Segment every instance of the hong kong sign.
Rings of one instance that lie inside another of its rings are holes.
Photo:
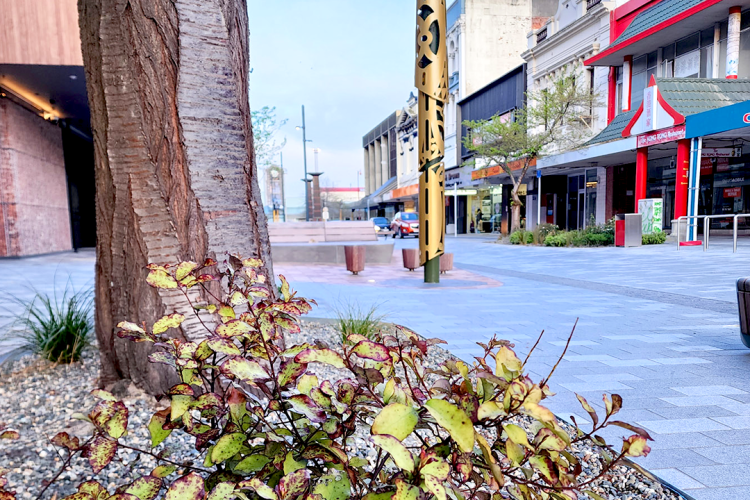
[[[684,124],[677,126],[652,132],[640,135],[637,138],[637,147],[640,148],[680,140],[686,138],[686,129]]]

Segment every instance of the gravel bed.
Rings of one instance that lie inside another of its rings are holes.
[[[89,411],[96,401],[89,393],[95,386],[99,370],[98,351],[89,349],[81,362],[70,366],[54,365],[31,355],[0,366],[0,422],[19,431],[22,437],[16,441],[0,441],[0,466],[11,470],[7,476],[10,488],[16,490],[19,499],[34,499],[42,487],[42,483],[56,474],[64,460],[48,440],[61,430],[80,437],[88,436],[88,423],[72,419],[74,413]],[[629,467],[619,466],[592,489],[605,498],[621,500],[673,500],[681,498]],[[126,445],[148,450],[150,441],[147,425],[152,413],[165,406],[133,386],[120,383],[110,390],[122,398],[130,412],[129,434],[120,441]],[[111,490],[151,471],[156,463],[152,457],[121,448],[115,460],[96,477]],[[60,498],[75,491],[77,484],[94,477],[85,459],[77,458],[72,465],[45,494],[45,498]],[[341,343],[341,336],[331,323],[303,322],[303,332],[287,338],[288,345],[319,340],[335,345]],[[155,452],[168,447],[172,457],[182,462],[196,458],[191,436],[177,430]],[[598,454],[588,446],[580,446],[576,453],[580,459],[586,476],[596,475],[601,463]],[[351,452],[372,460],[375,455],[368,440],[369,430],[363,429],[349,443]],[[313,371],[321,379],[335,380],[352,374],[324,365],[316,365]],[[451,356],[446,350],[432,346],[427,367],[436,367]]]

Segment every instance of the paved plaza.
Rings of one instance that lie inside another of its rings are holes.
[[[744,473],[750,460],[750,352],[740,341],[735,291],[736,278],[750,274],[750,241],[741,241],[738,253],[732,254],[730,240],[712,237],[712,249],[684,248],[678,252],[673,244],[626,249],[614,248],[561,249],[497,245],[493,238],[472,237],[447,238],[447,250],[455,254],[456,270],[443,277],[440,285],[423,285],[421,270],[410,272],[401,267],[400,248],[417,248],[416,239],[396,240],[395,258],[389,266],[370,266],[355,277],[340,266],[276,264],[274,272],[285,275],[302,296],[315,299],[319,305],[311,316],[332,319],[338,310],[354,302],[364,308],[377,303],[389,320],[409,327],[426,336],[445,338],[449,350],[468,361],[479,352],[475,344],[494,335],[513,341],[520,356],[527,353],[543,329],[545,334],[529,366],[535,381],[547,375],[559,355],[577,318],[578,324],[572,345],[550,384],[557,394],[550,405],[561,418],[575,415],[579,423],[589,421],[573,394],[579,393],[601,410],[602,392],[621,394],[625,405],[618,418],[647,428],[655,439],[650,456],[639,463],[699,500],[750,499],[750,476]],[[0,260],[3,293],[12,293],[28,282],[41,289],[56,275],[61,279],[71,273],[76,284],[93,283],[94,254],[84,252],[18,260]],[[613,442],[628,431],[603,432]]]

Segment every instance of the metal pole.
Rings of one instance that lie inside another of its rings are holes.
[[[458,200],[457,198],[458,194],[458,185],[457,181],[455,185],[454,183],[454,237],[457,237],[457,222],[458,212],[457,208]]]
[[[303,151],[304,171],[305,189],[306,221],[310,221],[309,204],[309,191],[307,181],[308,177],[307,172],[306,149],[306,142],[307,144],[306,135],[305,112],[304,104],[302,107],[302,120],[303,142]]]
[[[738,217],[736,214],[733,218],[733,253],[736,253],[737,247],[737,235],[738,237],[737,230],[737,225]]]
[[[286,213],[287,207],[285,199],[284,175],[285,174],[283,166],[283,152],[280,152],[281,187],[281,192],[283,211],[283,222],[287,222],[287,217]]]
[[[445,166],[443,162],[444,154],[444,107],[448,97],[448,78],[446,36],[446,9],[445,0],[417,0],[417,47],[415,73],[415,82],[418,92],[418,143],[420,180],[419,184],[420,254],[420,261],[424,268],[424,283],[439,283],[440,265],[440,256],[444,253],[445,243],[445,193],[444,188]]]
[[[538,185],[537,188],[537,226],[541,225],[541,201],[542,193],[541,189],[542,185],[542,177],[541,172],[539,169],[537,172]]]

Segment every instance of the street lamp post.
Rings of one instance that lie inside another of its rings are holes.
[[[306,146],[307,142],[313,142],[306,139],[305,112],[305,108],[302,104],[302,125],[295,128],[298,130],[302,130],[303,134],[303,154],[304,172],[304,176],[303,181],[308,182],[307,164],[306,157]],[[306,211],[305,209],[306,217],[306,221],[310,221],[309,204],[309,195],[306,183],[305,199]]]

